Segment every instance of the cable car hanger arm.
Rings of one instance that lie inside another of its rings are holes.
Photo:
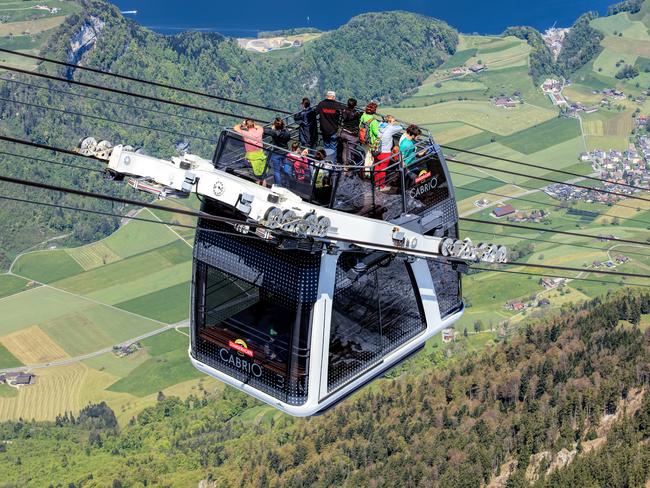
[[[472,262],[506,262],[506,249],[502,246],[481,243],[475,246],[469,239],[462,240],[424,235],[403,225],[368,218],[331,209],[303,201],[299,196],[284,188],[276,186],[268,188],[214,168],[212,162],[192,155],[165,160],[137,153],[124,146],[109,147],[90,138],[82,142],[79,152],[85,155],[92,155],[107,162],[107,173],[114,179],[127,178],[128,184],[136,189],[154,194],[161,198],[175,197],[182,198],[194,193],[237,209],[247,219],[236,229],[243,233],[251,231],[247,223],[257,228],[254,232],[270,240],[275,235],[286,235],[298,238],[311,238],[338,248],[356,247],[397,253],[418,257],[431,257],[432,252],[441,256]]]

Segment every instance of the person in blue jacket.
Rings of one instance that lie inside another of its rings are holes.
[[[315,109],[311,105],[309,98],[303,98],[301,105],[303,109],[294,115],[294,121],[299,124],[299,138],[301,146],[311,148],[315,148],[318,142],[318,135],[317,114]]]

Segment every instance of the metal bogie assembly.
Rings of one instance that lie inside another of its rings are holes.
[[[82,141],[78,151],[107,160],[107,171],[114,179],[125,178],[131,187],[164,198],[200,195],[202,214],[218,218],[199,218],[194,247],[190,358],[196,368],[292,415],[305,416],[323,412],[422,348],[427,339],[457,321],[463,313],[460,272],[473,262],[505,263],[508,251],[501,246],[458,238],[458,209],[442,151],[429,136],[418,142],[418,160],[407,165],[399,154],[381,174],[396,191],[379,191],[373,167],[343,168],[334,163],[301,156],[290,170],[287,156],[281,183],[270,167],[271,155],[284,151],[264,141],[261,149],[268,158],[263,176],[253,172],[240,135],[224,129],[211,162],[190,154],[165,160],[137,153],[127,146],[110,146],[89,138]]]

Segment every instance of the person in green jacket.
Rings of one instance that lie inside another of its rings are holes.
[[[372,167],[374,163],[374,159],[370,149],[379,136],[379,122],[376,117],[377,103],[373,102],[369,102],[365,108],[364,112],[361,116],[359,124],[359,140],[366,152],[364,166],[368,168]]]

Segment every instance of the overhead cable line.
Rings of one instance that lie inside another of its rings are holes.
[[[71,68],[113,77],[121,79],[145,84],[209,98],[221,101],[264,110],[282,113],[288,115],[293,114],[290,111],[282,110],[267,106],[216,95],[200,91],[158,82],[110,72],[94,68],[74,64],[40,56],[25,53],[2,48],[0,48],[0,52],[29,58],[44,62],[51,63]]]
[[[568,235],[583,238],[589,238],[599,240],[609,240],[617,242],[635,244],[645,246],[650,246],[650,243],[626,239],[621,239],[605,236],[594,236],[594,235],[565,231],[524,226],[510,223],[485,221],[466,217],[459,217],[459,221],[464,221],[482,224],[517,228],[526,230],[544,232]],[[100,161],[105,164],[104,160],[95,156],[89,155],[85,155],[66,149],[59,148],[29,141],[14,138],[5,136],[0,136],[0,140],[17,143],[48,150],[96,160]]]
[[[565,279],[574,281],[597,282],[595,283],[612,284],[622,286],[632,286],[650,288],[650,285],[633,283],[624,283],[608,280],[601,280],[593,278],[585,278],[562,276],[553,274],[539,273],[520,271],[496,269],[491,269],[478,266],[472,266],[471,269],[487,272],[495,272],[511,274],[557,278]]]
[[[0,69],[4,69],[10,71],[51,80],[58,81],[70,84],[123,95],[130,96],[142,99],[201,111],[209,113],[241,119],[247,118],[262,123],[266,123],[267,121],[244,116],[230,112],[216,110],[205,107],[179,102],[172,100],[155,97],[100,85],[73,80],[44,73],[26,70],[10,66],[4,64],[0,64]]]
[[[177,208],[173,209],[160,205],[98,193],[91,192],[49,184],[0,175],[0,181],[42,189],[74,194],[80,196],[155,209],[171,213],[176,213],[213,221],[230,224],[241,225],[242,221],[235,219],[221,217],[199,212]],[[337,241],[344,242],[359,246],[367,246],[391,252],[403,252],[403,249],[397,246],[385,245],[353,239],[337,238]],[[502,263],[513,266],[581,272],[586,271],[582,269],[569,267],[516,262]],[[598,274],[633,277],[648,279],[650,275],[609,271],[591,271]],[[442,257],[439,253],[422,251],[418,253],[438,260]],[[259,224],[247,223],[251,227],[264,227]]]
[[[214,120],[197,120],[196,117],[149,108],[109,99],[74,92],[21,81],[16,79],[0,78],[0,80],[10,83],[26,86],[28,87],[55,93],[59,93],[77,98],[92,100],[107,104],[110,104],[141,111],[153,113],[170,117],[180,118],[194,122],[202,122],[206,124],[217,124],[218,122]]]
[[[189,139],[196,139],[206,141],[214,144],[218,140],[195,135],[187,134],[172,130],[123,121],[119,121],[114,119],[80,112],[76,112],[68,109],[63,109],[11,99],[0,97],[0,100],[3,101],[36,108],[62,113],[69,116],[75,116],[89,118],[117,124],[159,132],[175,135],[182,136]]]
[[[527,175],[525,174],[503,169],[495,168],[450,158],[445,158],[446,161],[491,171],[495,171],[516,176],[520,176],[532,179],[558,184],[570,186],[590,191],[594,191],[632,199],[640,200],[650,202],[650,198],[645,198],[635,195],[631,195],[619,192],[598,188],[587,187],[573,183],[550,179],[540,176]]]
[[[14,197],[0,196],[0,199],[63,209],[73,211],[88,213],[125,219],[142,221],[152,223],[195,230],[199,229],[197,226],[165,221],[157,219],[148,219],[140,217],[101,211],[45,202],[40,202],[32,200]],[[476,266],[471,266],[471,268],[486,272],[505,273],[546,277],[553,277],[567,279],[620,285],[620,283],[612,281],[554,275],[546,273],[538,273],[508,270],[484,268]],[[248,236],[232,231],[222,231],[214,229],[210,229],[200,228],[202,232],[216,233],[221,234],[239,237],[245,237],[258,238],[253,235]],[[585,270],[574,268],[563,268],[563,269],[581,273],[599,273],[591,270]],[[650,287],[650,285],[639,284],[635,283],[625,283],[627,286]],[[162,207],[167,211],[174,212],[174,210],[166,207]],[[555,269],[556,267],[549,266],[549,268]],[[599,274],[611,274],[613,273],[601,273]],[[641,276],[643,279],[647,276]]]
[[[0,155],[4,155],[13,157],[17,157],[30,160],[51,164],[64,166],[87,171],[105,174],[104,170],[77,165],[69,163],[62,162],[45,159],[36,157],[0,151]]]
[[[563,210],[563,209],[570,210],[570,208],[555,204],[551,204],[525,198],[521,196],[503,194],[485,190],[478,190],[464,186],[459,186],[454,188],[457,190],[463,190],[478,194],[483,194],[500,197],[506,200],[513,200],[531,203],[539,205],[549,206],[553,208]],[[626,217],[610,216],[623,221],[631,221],[650,226],[650,221],[639,220],[632,217]],[[518,187],[537,191],[543,193],[542,189],[527,186],[518,184],[507,184]],[[476,176],[451,170],[449,170],[450,174],[475,178],[478,178]],[[638,210],[638,207],[627,206],[619,202],[613,204],[618,207]],[[586,211],[606,218],[608,215],[594,211]],[[487,180],[502,181],[492,177],[488,177]],[[579,221],[574,219],[570,219],[574,221]]]
[[[441,145],[441,147],[448,149],[452,151],[461,152],[477,156],[491,159],[525,166],[529,167],[567,175],[600,182],[604,182],[641,191],[650,191],[650,188],[647,188],[624,183],[619,183],[608,180],[587,175],[583,175],[565,170],[552,168],[536,164],[524,162],[498,156],[462,149],[447,145]]]
[[[590,234],[586,234],[575,232],[558,230],[556,229],[545,229],[537,227],[530,227],[517,224],[501,222],[493,222],[480,220],[467,217],[459,217],[460,221],[470,222],[475,223],[501,226],[532,231],[545,232],[584,238],[589,238],[599,240],[616,241],[614,242],[634,244],[650,247],[650,242],[646,242],[607,236],[597,236]]]
[[[548,243],[557,246],[565,246],[583,248],[601,251],[603,252],[607,252],[611,249],[581,244],[560,242],[541,239],[516,235],[491,232],[474,230],[475,229],[465,229],[461,228],[462,231],[468,233],[473,233],[485,235],[489,235],[495,237],[500,237],[544,243]],[[629,251],[625,251],[626,254],[632,254],[650,258],[650,254],[646,254],[639,252]]]

